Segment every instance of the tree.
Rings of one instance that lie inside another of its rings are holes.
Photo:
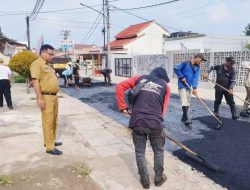
[[[247,43],[246,48],[250,50],[250,44],[248,44]]]
[[[250,36],[250,23],[245,27],[245,31],[242,32],[244,32],[246,36]]]
[[[19,53],[18,53],[11,58],[8,66],[9,66],[11,70],[17,73],[26,79],[27,89],[28,94],[29,92],[29,87],[30,71],[30,67],[31,63],[38,59],[38,55],[30,51],[26,50]]]
[[[38,59],[38,55],[30,51],[26,50],[15,55],[11,58],[8,66],[9,66],[12,71],[14,71],[20,75],[27,79],[30,77],[30,67],[31,63]]]

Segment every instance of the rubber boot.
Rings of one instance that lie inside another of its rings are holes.
[[[220,104],[215,103],[214,106],[214,115],[218,118],[220,118],[219,109]]]
[[[182,106],[183,114],[181,121],[184,122],[185,125],[188,125],[192,123],[188,118],[188,114],[187,116],[188,111],[188,107],[186,106]]]
[[[232,115],[232,119],[237,120],[239,118],[236,114],[236,109],[235,104],[231,104],[233,105],[230,105],[230,107]]]
[[[186,106],[182,106],[183,115],[182,116],[181,121],[183,122],[187,120],[188,118],[187,117],[187,113]]]

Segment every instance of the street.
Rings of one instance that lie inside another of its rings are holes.
[[[185,152],[168,140],[166,142],[166,150],[170,151],[184,162],[190,165],[194,168],[203,173],[208,177],[217,183],[231,190],[245,190],[250,189],[250,171],[249,167],[250,163],[249,156],[250,158],[250,137],[249,139],[250,130],[249,119],[243,119],[241,118],[237,121],[231,119],[231,114],[228,106],[224,104],[221,105],[220,111],[223,122],[223,126],[221,130],[214,130],[217,122],[209,113],[206,109],[196,98],[192,98],[191,113],[193,120],[192,126],[189,129],[180,122],[181,114],[181,109],[179,95],[175,94],[172,94],[166,116],[165,116],[164,121],[165,129],[172,137],[181,142],[204,157],[209,161],[218,165],[222,168],[222,172],[217,173],[209,169],[190,159],[184,155]],[[127,126],[129,118],[123,115],[118,111],[115,96],[115,86],[105,87],[102,82],[95,80],[92,87],[82,87],[79,91],[72,88],[62,88],[62,90],[71,96],[76,98],[96,109],[102,113],[112,118],[122,124]],[[213,108],[213,102],[204,100],[211,109]],[[241,110],[238,106],[237,111]]]

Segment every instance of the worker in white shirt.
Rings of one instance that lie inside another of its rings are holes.
[[[249,114],[248,110],[249,104],[247,103],[248,102],[250,102],[250,62],[244,62],[242,63],[243,69],[244,67],[247,71],[247,73],[245,81],[245,86],[247,94],[245,100],[248,101],[246,102],[244,102],[243,107],[240,113],[240,116],[245,117],[249,117],[250,114]]]
[[[10,90],[11,86],[10,81],[12,73],[9,67],[4,65],[3,64],[3,59],[0,58],[0,107],[3,107],[3,95],[4,95],[8,108],[12,110],[13,108],[11,97],[11,92]]]

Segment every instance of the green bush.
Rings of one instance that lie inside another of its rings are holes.
[[[11,58],[8,66],[9,66],[12,71],[14,71],[20,75],[24,78],[26,79],[30,77],[30,67],[31,63],[38,59],[38,55],[30,51],[26,50],[15,55]]]
[[[20,75],[16,75],[18,76],[14,76],[14,82],[17,83],[25,83],[26,81],[26,79]]]

